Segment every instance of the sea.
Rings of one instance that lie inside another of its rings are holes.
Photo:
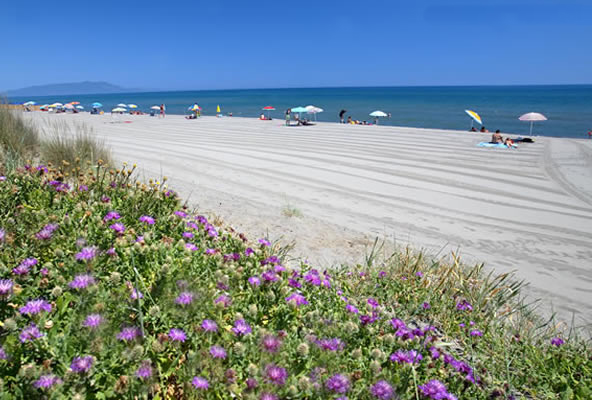
[[[379,110],[391,115],[378,121],[380,125],[443,129],[469,130],[472,122],[465,110],[473,110],[479,114],[486,129],[525,136],[529,134],[530,123],[517,120],[521,114],[535,111],[546,116],[548,120],[534,123],[533,135],[578,138],[587,138],[592,128],[592,85],[546,85],[542,86],[461,86],[415,87],[371,87],[313,88],[169,91],[83,95],[28,97],[9,98],[10,102],[35,101],[39,104],[64,103],[79,101],[88,111],[93,102],[101,102],[105,111],[109,111],[120,103],[137,105],[139,110],[150,113],[150,106],[165,104],[167,114],[189,114],[188,108],[196,102],[202,109],[202,115],[216,115],[218,105],[222,115],[257,118],[263,113],[262,108],[270,105],[276,109],[269,112],[270,118],[283,119],[285,110],[289,108],[312,105],[322,108],[324,112],[306,117],[314,120],[338,123],[340,110],[346,110],[345,116],[360,121],[372,121],[371,112]],[[475,127],[480,128],[479,124],[473,123]]]

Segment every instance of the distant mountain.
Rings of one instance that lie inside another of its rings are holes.
[[[22,96],[41,96],[52,95],[97,94],[114,93],[131,92],[140,91],[137,89],[125,88],[105,82],[98,82],[84,81],[86,82],[67,83],[40,85],[13,90],[6,92],[7,96],[15,97]]]

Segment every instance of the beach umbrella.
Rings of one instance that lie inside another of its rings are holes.
[[[266,106],[261,109],[267,111],[267,116],[269,120],[269,116],[271,110],[272,111],[276,109],[272,106]]]
[[[84,107],[80,105],[77,105],[76,108],[82,110],[84,109]]]
[[[201,107],[199,105],[195,104],[191,106],[188,109],[188,110],[193,111],[201,110]]]
[[[50,106],[47,104],[43,104],[45,105],[40,106],[40,110],[44,110],[48,108]]]
[[[124,108],[122,107],[117,107],[113,109],[110,111],[113,113],[122,113],[128,111]]]
[[[127,105],[123,103],[119,103],[118,105],[117,103],[117,107],[127,108]]]
[[[81,103],[77,101],[73,101],[73,102],[68,103],[74,105],[78,105]]]
[[[69,103],[65,105],[64,104],[64,108],[69,109],[69,110],[74,109],[74,105],[73,105]]]
[[[473,127],[473,122],[475,121],[482,125],[482,121],[480,115],[475,112],[471,110],[465,110],[465,111],[471,118],[471,130]]]
[[[314,114],[316,121],[316,114],[324,111],[323,109],[312,105],[311,105],[304,107],[307,109],[307,113],[310,114]]]
[[[154,105],[156,106],[152,106],[151,109],[154,110],[160,110],[160,106]]]
[[[132,109],[138,108],[139,107],[135,104],[129,104],[128,107]]]
[[[102,103],[98,102],[96,102],[92,104],[92,107],[95,108],[99,108],[103,107]]]
[[[218,105],[217,104],[217,108],[216,112],[219,113],[221,112],[220,106]]]
[[[54,103],[50,106],[55,107],[61,107],[64,105],[61,103],[57,102],[55,103]]]
[[[371,116],[376,118],[376,123],[378,123],[378,117],[387,117],[387,114],[382,111],[378,110],[375,111],[369,114]]]
[[[291,112],[294,113],[298,113],[300,118],[300,114],[309,111],[304,107],[299,106],[291,109]]]
[[[539,113],[531,112],[523,115],[519,117],[520,122],[521,121],[526,121],[530,122],[530,135],[532,135],[533,123],[536,121],[545,121],[548,119],[543,115]]]
[[[31,106],[36,104],[37,103],[33,101],[29,101],[22,104],[25,106]]]

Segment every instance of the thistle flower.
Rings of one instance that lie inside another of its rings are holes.
[[[394,396],[394,390],[392,386],[386,381],[380,380],[373,385],[370,389],[371,394],[375,397],[381,400],[391,400]]]
[[[279,280],[280,279],[274,271],[266,271],[262,273],[261,276],[265,282],[275,282]]]
[[[8,358],[8,356],[6,352],[2,346],[0,346],[0,360],[7,360]]]
[[[253,276],[249,278],[248,277],[248,282],[253,286],[258,286],[262,283],[261,282],[258,276]]]
[[[358,314],[359,312],[359,310],[354,306],[350,304],[349,304],[347,305],[346,306],[346,310],[351,313]]]
[[[232,301],[230,297],[226,295],[221,295],[213,301],[216,304],[221,304],[225,307],[229,307],[227,306],[231,305]]]
[[[43,334],[42,334],[34,323],[31,323],[30,325],[22,329],[22,330],[19,336],[20,343],[24,343],[28,341],[32,341],[45,335]]]
[[[185,212],[181,211],[175,211],[174,214],[175,215],[181,218],[186,218],[187,216],[187,214]]]
[[[184,342],[187,338],[185,333],[182,329],[174,328],[170,330],[168,335],[172,339],[170,340]]]
[[[325,385],[328,390],[338,394],[342,394],[346,393],[349,389],[350,385],[350,381],[348,377],[344,375],[340,374],[335,374],[326,381]]]
[[[215,345],[210,347],[209,352],[212,357],[215,358],[225,359],[227,355],[227,354],[224,348],[220,346]]]
[[[238,336],[245,336],[252,332],[252,330],[249,324],[243,319],[238,319],[240,320],[235,321],[232,331]]]
[[[282,343],[281,339],[275,336],[271,335],[266,335],[262,338],[261,343],[262,349],[270,353],[276,353],[279,349],[281,347]]]
[[[118,212],[114,211],[110,211],[104,216],[103,221],[105,222],[113,220],[117,220],[121,218],[120,214]]]
[[[123,234],[125,231],[125,226],[121,223],[115,223],[110,226],[110,228],[119,234]]]
[[[324,338],[326,339],[315,340],[314,342],[320,349],[328,351],[339,351],[343,350],[345,346],[342,340],[338,338]]]
[[[408,351],[398,350],[390,356],[390,360],[399,364],[406,363],[410,364],[417,363],[423,359],[422,355],[417,352],[418,351],[412,350]]]
[[[26,305],[19,308],[20,314],[26,314],[33,315],[38,314],[43,311],[51,312],[52,308],[51,304],[46,301],[42,299],[33,300],[29,301]]]
[[[154,218],[151,217],[147,215],[144,215],[139,218],[139,221],[144,223],[148,225],[153,225],[155,222]]]
[[[422,394],[427,397],[431,399],[438,400],[442,399],[451,400],[455,400],[456,397],[448,393],[448,392],[444,384],[437,380],[431,380],[423,385],[419,385],[418,387]]]
[[[70,367],[73,372],[78,373],[82,373],[86,372],[91,368],[94,361],[93,357],[91,356],[86,356],[84,357],[74,357],[74,358],[71,363]]]
[[[0,242],[3,242],[5,238],[6,232],[5,234],[5,230],[0,228]]]
[[[11,271],[16,275],[23,275],[29,273],[31,267],[37,264],[38,262],[39,261],[35,258],[26,258],[20,263],[18,267],[15,268]]]
[[[551,339],[551,344],[557,347],[559,347],[565,343],[565,342],[562,338],[558,337],[555,337]]]
[[[477,336],[482,337],[483,335],[483,333],[479,330],[472,330],[470,333],[471,336]]]
[[[144,297],[142,293],[136,289],[134,288],[133,287],[130,294],[130,298],[133,300],[141,299]]]
[[[248,390],[252,390],[256,388],[258,385],[258,383],[256,379],[254,378],[247,378],[246,381],[247,388]]]
[[[208,380],[202,377],[197,376],[193,378],[191,382],[195,389],[206,390],[209,388],[209,384]]]
[[[0,281],[0,297],[5,296],[6,296],[12,293],[13,285],[13,281],[9,279],[3,279],[1,280]]]
[[[78,261],[88,261],[93,259],[97,256],[98,252],[98,248],[95,246],[89,246],[91,247],[86,247],[82,248],[80,252],[79,252],[75,255],[75,259]]]
[[[217,332],[218,328],[218,327],[215,321],[207,319],[206,319],[202,321],[201,326],[202,329],[207,332]]]
[[[69,287],[75,289],[84,289],[91,285],[95,284],[95,280],[93,276],[89,274],[82,274],[84,275],[79,275],[75,276],[73,280],[69,283]]]
[[[250,255],[254,254],[254,250],[252,248],[248,247],[249,248],[245,249],[245,256],[249,257]]]
[[[279,386],[284,384],[288,376],[287,370],[274,364],[268,364],[265,368],[265,377],[268,382]]]
[[[310,304],[309,303],[304,296],[298,293],[294,293],[284,299],[288,302],[296,306],[306,305]]]
[[[121,330],[119,334],[116,336],[118,340],[125,341],[131,341],[142,335],[140,329],[136,327],[126,327]]]
[[[152,376],[153,372],[151,365],[149,361],[144,361],[140,366],[135,373],[137,377],[144,380],[144,379],[148,379]]]
[[[85,192],[89,190],[88,186],[86,185],[80,185],[78,189],[81,192]]]
[[[270,241],[264,238],[261,238],[257,241],[264,247],[270,247],[271,245]]]
[[[182,237],[185,238],[190,239],[194,237],[194,234],[191,232],[183,232]]]
[[[188,305],[192,303],[193,299],[193,294],[189,292],[183,292],[179,294],[179,296],[175,299],[175,303],[181,305]]]
[[[460,311],[465,311],[463,310],[472,311],[473,309],[473,307],[468,301],[464,300],[460,301],[462,302],[457,303],[456,308]]]
[[[367,302],[372,308],[376,308],[380,305],[379,304],[374,298],[369,298],[368,297]]]
[[[49,240],[52,236],[55,230],[57,230],[59,226],[58,224],[46,224],[37,234],[36,232],[35,237],[39,240]]]
[[[279,400],[278,396],[268,392],[263,392],[259,398],[261,400]]]
[[[298,281],[294,279],[291,278],[288,280],[290,288],[291,287],[296,288],[298,289],[302,287],[302,284]]]
[[[61,379],[52,374],[47,374],[49,375],[42,375],[38,380],[33,383],[34,388],[46,389],[50,388],[55,385],[58,384],[63,383]]]
[[[422,305],[422,308],[426,310],[431,308],[431,306],[428,302],[424,302]]]
[[[85,327],[93,329],[97,328],[103,321],[103,317],[101,315],[97,314],[91,314],[87,316],[85,320],[82,324],[83,327]]]

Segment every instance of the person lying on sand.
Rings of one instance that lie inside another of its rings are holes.
[[[485,133],[489,132],[483,125],[480,130],[480,132]]]
[[[504,143],[508,148],[512,148],[514,145],[514,143],[512,139],[508,137],[507,136],[504,142]]]

